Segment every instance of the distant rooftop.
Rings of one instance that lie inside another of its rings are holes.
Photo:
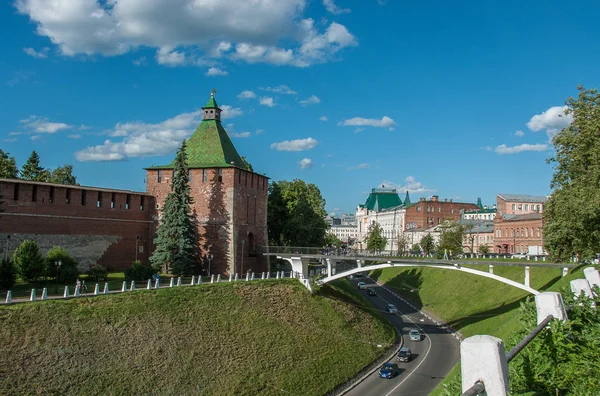
[[[498,196],[507,202],[524,202],[545,203],[548,197],[545,196],[537,196],[518,194],[498,194]]]

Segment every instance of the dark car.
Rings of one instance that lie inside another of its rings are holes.
[[[382,378],[386,378],[390,379],[395,377],[395,376],[399,375],[399,368],[397,364],[393,363],[385,363],[381,368],[379,372],[379,377]]]
[[[371,288],[369,288],[367,292],[368,295],[371,296],[377,296],[377,293]]]
[[[400,349],[400,350],[397,357],[397,360],[403,362],[409,362],[412,358],[412,352],[409,348],[405,347],[404,347]]]

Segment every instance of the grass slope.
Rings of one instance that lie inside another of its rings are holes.
[[[335,298],[312,296],[295,280],[208,285],[126,293],[115,295],[0,307],[0,394],[113,394],[242,395],[269,394],[322,395],[349,378],[384,351],[377,344],[390,344],[394,338],[393,329],[358,307]],[[332,295],[344,295],[334,286],[327,290]],[[346,299],[353,300],[352,293]]]
[[[520,304],[529,294],[521,290],[494,280],[458,271],[419,267],[406,267],[373,271],[370,275],[415,304],[447,322],[462,333],[466,337],[479,334],[493,335],[504,340],[506,346],[511,347],[511,337],[520,326],[517,317]],[[584,277],[582,266],[571,270],[568,275],[561,279],[561,268],[531,268],[530,277],[531,287],[538,290],[559,291],[563,287],[568,287],[570,280]],[[525,270],[521,267],[506,267],[494,266],[494,274],[523,283]],[[457,365],[442,384],[431,395],[444,395],[443,385],[460,375],[460,365]],[[473,266],[474,269],[487,270],[487,267]]]

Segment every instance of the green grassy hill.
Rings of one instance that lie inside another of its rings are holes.
[[[491,279],[458,271],[421,267],[400,267],[373,271],[370,275],[419,307],[447,322],[466,337],[479,334],[492,335],[503,339],[507,346],[511,346],[511,337],[520,326],[517,317],[520,304],[529,294],[522,290]],[[571,279],[584,278],[583,267],[578,267],[562,278],[560,268],[531,268],[530,277],[530,286],[541,291],[559,291],[563,287],[568,287]],[[494,266],[494,274],[522,283],[524,279],[524,269],[520,267],[506,267]],[[450,382],[461,373],[458,364],[444,382]],[[432,395],[444,395],[443,384],[441,384]],[[487,271],[487,266],[471,266],[471,268]]]
[[[0,394],[81,394],[266,395],[322,395],[353,376],[378,356],[394,339],[393,328],[359,307],[361,299],[343,282],[324,288],[322,296],[311,296],[297,280],[219,284],[135,292],[89,298],[49,301],[0,307]]]

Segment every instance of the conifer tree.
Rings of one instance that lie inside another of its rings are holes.
[[[150,259],[154,269],[159,270],[164,266],[176,275],[187,274],[197,272],[198,266],[198,242],[196,224],[191,214],[190,205],[193,201],[189,184],[189,175],[186,160],[186,143],[184,139],[181,147],[177,153],[174,163],[174,172],[171,187],[171,191],[167,196],[162,209],[162,215],[154,242],[156,248]]]
[[[23,180],[34,181],[48,181],[50,177],[50,172],[42,167],[40,165],[40,158],[36,151],[32,151],[32,152],[26,163],[23,166],[20,173]]]

